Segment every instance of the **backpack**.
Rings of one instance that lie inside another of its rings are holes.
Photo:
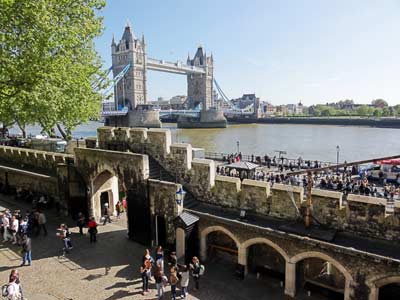
[[[6,284],[2,286],[1,290],[1,294],[3,297],[7,297],[9,293],[8,294],[8,290],[9,284]]]
[[[200,265],[200,270],[199,275],[202,276],[204,275],[205,270],[205,266],[204,265]]]

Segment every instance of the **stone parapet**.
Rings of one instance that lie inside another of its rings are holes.
[[[262,214],[269,214],[271,202],[270,199],[270,184],[267,182],[252,180],[248,179],[244,179],[241,185],[241,193],[240,208]]]
[[[366,196],[349,194],[347,197],[346,220],[344,227],[348,230],[375,238],[382,238],[390,240],[397,240],[400,238],[399,215],[395,208],[393,214],[389,215],[387,213],[387,200],[385,199]]]
[[[298,209],[300,209],[301,204],[303,201],[303,194],[304,192],[302,187],[286,185],[282,184],[274,184],[272,187],[272,193],[271,202],[270,215],[282,218],[294,219],[298,217]]]
[[[337,226],[345,217],[345,212],[342,200],[343,194],[340,192],[332,191],[317,189],[312,189],[312,200],[313,208],[312,212],[314,217],[320,222],[327,225],[333,226],[333,225]]]
[[[6,146],[0,146],[0,165],[2,161],[3,162],[8,165],[10,165],[21,168],[33,168],[50,173],[54,173],[59,163],[65,163],[67,159],[73,160],[75,156],[66,154],[31,149]]]
[[[235,208],[239,207],[239,193],[241,189],[241,183],[239,178],[233,177],[223,176],[217,175],[215,178],[215,184],[212,190],[212,197],[209,201],[221,206]]]

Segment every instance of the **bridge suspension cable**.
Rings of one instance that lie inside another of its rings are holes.
[[[237,112],[250,112],[254,107],[254,103],[253,103],[242,109],[241,109],[232,103],[232,102],[226,95],[214,77],[214,82],[218,92],[221,96],[224,102],[227,103],[231,110]]]
[[[121,72],[114,77],[112,81],[112,85],[108,88],[104,94],[108,94],[118,83],[125,75],[127,73],[131,66],[130,62],[129,64],[126,65]],[[112,68],[113,67],[109,68],[112,69]]]
[[[96,81],[98,82],[92,82],[92,87],[93,89],[97,89],[105,80],[108,76],[112,69],[112,65],[109,69],[108,67],[107,74],[106,72],[105,76],[101,77]]]

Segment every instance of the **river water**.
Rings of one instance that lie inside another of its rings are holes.
[[[331,162],[336,162],[337,151],[335,146],[339,145],[339,161],[351,161],[400,154],[400,130],[379,128],[342,126],[278,124],[244,124],[230,125],[224,129],[177,129],[175,124],[163,124],[165,128],[171,129],[173,142],[189,142],[195,147],[205,148],[208,152],[217,152],[232,153],[237,151],[237,142],[239,142],[239,150],[244,154],[264,155],[265,153],[279,156],[274,151],[278,150],[287,151],[285,157],[309,159]],[[98,122],[88,122],[90,123],[78,126],[73,133],[74,137],[96,136],[96,128],[103,125]],[[37,126],[29,126],[27,133],[39,134],[41,129]],[[15,127],[10,133],[17,133],[18,131]]]

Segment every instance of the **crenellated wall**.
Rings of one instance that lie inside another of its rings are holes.
[[[9,166],[23,168],[33,168],[36,170],[54,174],[56,171],[57,165],[65,163],[68,159],[73,160],[75,156],[66,154],[36,150],[24,148],[19,148],[7,146],[0,146],[0,163],[3,163]]]
[[[302,187],[286,185],[282,184],[274,184],[272,187],[272,193],[271,202],[270,215],[282,218],[295,219],[298,215],[296,208],[300,208],[303,201],[304,197],[303,195],[304,191]]]
[[[103,127],[98,129],[98,144],[100,148],[104,149],[145,153],[154,159],[199,200],[205,202],[228,208],[244,209],[252,213],[288,219],[297,219],[302,212],[306,204],[302,187],[280,184],[275,184],[271,187],[269,183],[245,179],[241,182],[238,178],[216,175],[214,161],[206,159],[192,159],[192,145],[184,143],[171,144],[171,132],[166,129],[120,128]],[[390,239],[400,238],[399,218],[400,214],[400,205],[396,204],[394,209],[388,213],[386,206],[386,200],[358,195],[348,195],[346,203],[342,198],[342,193],[328,190],[312,189],[312,213],[316,220],[332,228],[341,229],[364,234],[372,237]]]
[[[184,143],[171,144],[171,131],[164,129],[124,128],[100,127],[98,131],[97,143],[93,137],[87,141],[85,150],[77,147],[75,155],[68,155],[28,149],[0,146],[0,161],[3,165],[27,170],[33,169],[39,173],[49,174],[58,180],[48,181],[51,187],[46,188],[46,184],[40,185],[53,193],[57,193],[57,181],[59,190],[65,187],[66,183],[61,171],[67,165],[77,169],[84,180],[89,183],[91,178],[85,178],[88,168],[82,166],[90,161],[98,167],[107,160],[109,165],[115,165],[115,173],[126,172],[121,170],[136,170],[131,174],[121,174],[125,179],[124,183],[129,185],[129,181],[136,182],[147,179],[149,175],[149,163],[153,160],[157,161],[172,177],[194,195],[197,200],[232,209],[244,209],[251,213],[287,219],[294,219],[300,216],[305,206],[304,191],[302,187],[280,184],[271,185],[266,182],[245,179],[241,181],[237,178],[216,175],[215,161],[206,159],[192,159],[192,145]],[[400,204],[396,203],[391,207],[387,204],[385,199],[349,194],[345,202],[341,193],[332,191],[312,189],[312,213],[317,221],[332,228],[359,233],[367,236],[392,240],[400,238]],[[145,155],[127,154],[130,161],[120,162],[122,152],[128,151],[136,153],[148,154],[149,158]],[[69,184],[69,193],[60,197],[69,197],[75,193]],[[27,185],[30,180],[28,175],[27,180],[21,180],[21,184]],[[103,150],[89,151],[96,146]],[[17,177],[13,175],[9,178],[13,181]],[[39,189],[38,181],[33,185]],[[117,150],[115,152],[104,150]],[[84,193],[80,192],[81,198]]]

